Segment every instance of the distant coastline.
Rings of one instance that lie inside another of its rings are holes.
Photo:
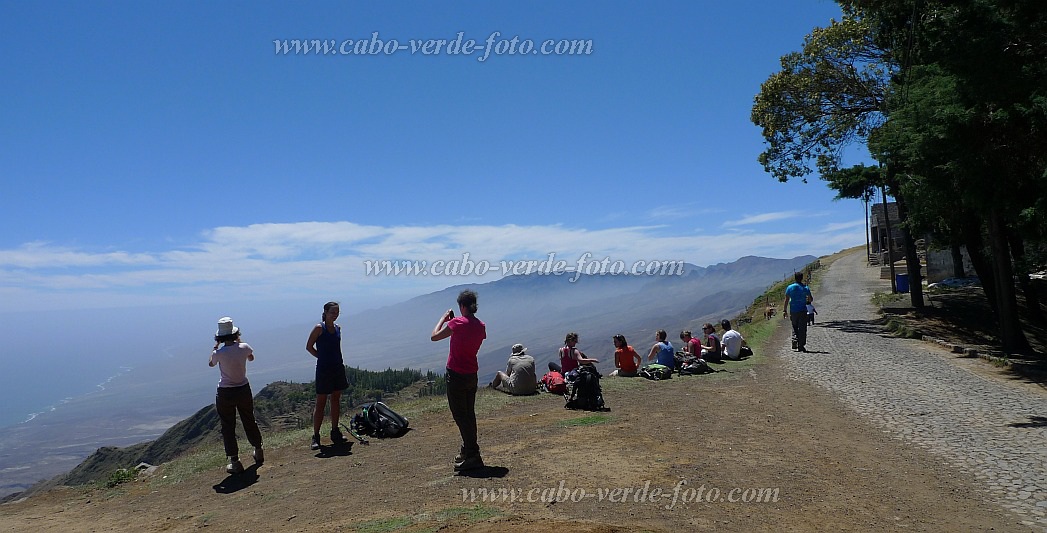
[[[63,405],[96,392],[101,392],[106,390],[107,386],[111,384],[113,380],[132,371],[134,367],[124,366],[120,366],[116,373],[111,375],[101,382],[94,386],[96,390],[90,391],[76,397],[66,397],[57,403],[50,405],[42,411],[33,412],[28,414],[26,418],[17,424],[24,424],[30,422],[39,416],[46,413],[53,412]],[[13,424],[4,423],[0,428]],[[9,400],[5,399],[4,403],[10,405]]]

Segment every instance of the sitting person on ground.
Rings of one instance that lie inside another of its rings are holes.
[[[625,337],[621,334],[617,334],[613,336],[613,342],[616,349],[614,356],[614,362],[616,369],[611,375],[622,377],[637,377],[639,367],[642,362],[641,358],[637,353],[632,346],[628,345]]]
[[[656,333],[656,341],[652,346],[648,356],[648,361],[654,361],[658,364],[665,366],[672,370],[675,366],[675,352],[671,344],[667,339],[667,334],[665,330],[658,330]]]
[[[596,359],[587,357],[585,354],[576,348],[579,338],[577,332],[571,332],[566,335],[563,347],[560,348],[559,353],[561,372],[566,378],[568,373],[575,369],[581,364],[594,364],[600,362]]]
[[[705,337],[705,344],[699,343],[700,349],[700,358],[707,361],[716,362],[721,362],[722,345],[721,341],[715,332],[714,326],[710,323],[705,323],[702,328],[703,334]]]
[[[505,372],[498,371],[490,385],[494,389],[513,395],[530,395],[537,393],[537,383],[534,358],[526,353],[526,348],[521,344],[516,344],[512,347]]]
[[[747,348],[747,343],[740,333],[733,329],[729,320],[725,319],[721,320],[723,330],[723,354],[725,358],[736,361],[741,359],[743,346]]]
[[[693,336],[691,330],[685,330],[680,333],[681,340],[683,343],[683,352],[687,355],[692,356],[695,358],[701,358],[701,341]]]

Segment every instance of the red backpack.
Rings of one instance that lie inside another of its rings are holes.
[[[547,392],[559,394],[564,394],[568,392],[567,386],[564,377],[559,372],[551,371],[545,374],[541,379],[541,385]]]

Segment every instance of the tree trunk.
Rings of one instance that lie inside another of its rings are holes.
[[[901,222],[901,229],[903,233],[903,242],[906,258],[907,273],[909,281],[909,290],[911,304],[915,310],[924,308],[924,301],[922,289],[922,276],[921,267],[915,243],[910,229],[907,223]],[[900,198],[896,197],[900,221],[907,221],[907,209],[904,201]]]
[[[966,278],[962,252],[960,246],[957,244],[951,244],[951,251],[953,266],[953,277],[959,279]]]
[[[995,276],[992,270],[991,262],[986,254],[981,224],[974,216],[968,214],[965,218],[960,231],[973,267],[992,311],[992,316],[986,319],[995,321],[999,313],[996,296],[995,283]]]
[[[1041,310],[1039,298],[1036,289],[1030,281],[1025,254],[1025,249],[1023,239],[1014,231],[1009,231],[1009,242],[1014,261],[1017,279],[1026,303],[1026,313],[1030,320],[1039,324],[1044,324],[1044,316]]]
[[[1026,353],[1030,351],[1030,347],[1022,329],[1019,318],[1012,265],[1007,238],[1006,226],[998,211],[992,210],[989,214],[989,237],[991,252],[991,259],[994,273],[1000,337],[1001,344],[1004,350],[1009,352]]]

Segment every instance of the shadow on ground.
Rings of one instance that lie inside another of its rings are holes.
[[[239,474],[230,474],[224,480],[213,486],[214,492],[222,494],[231,494],[255,484],[260,479],[257,470],[259,465],[255,464],[247,468]]]

